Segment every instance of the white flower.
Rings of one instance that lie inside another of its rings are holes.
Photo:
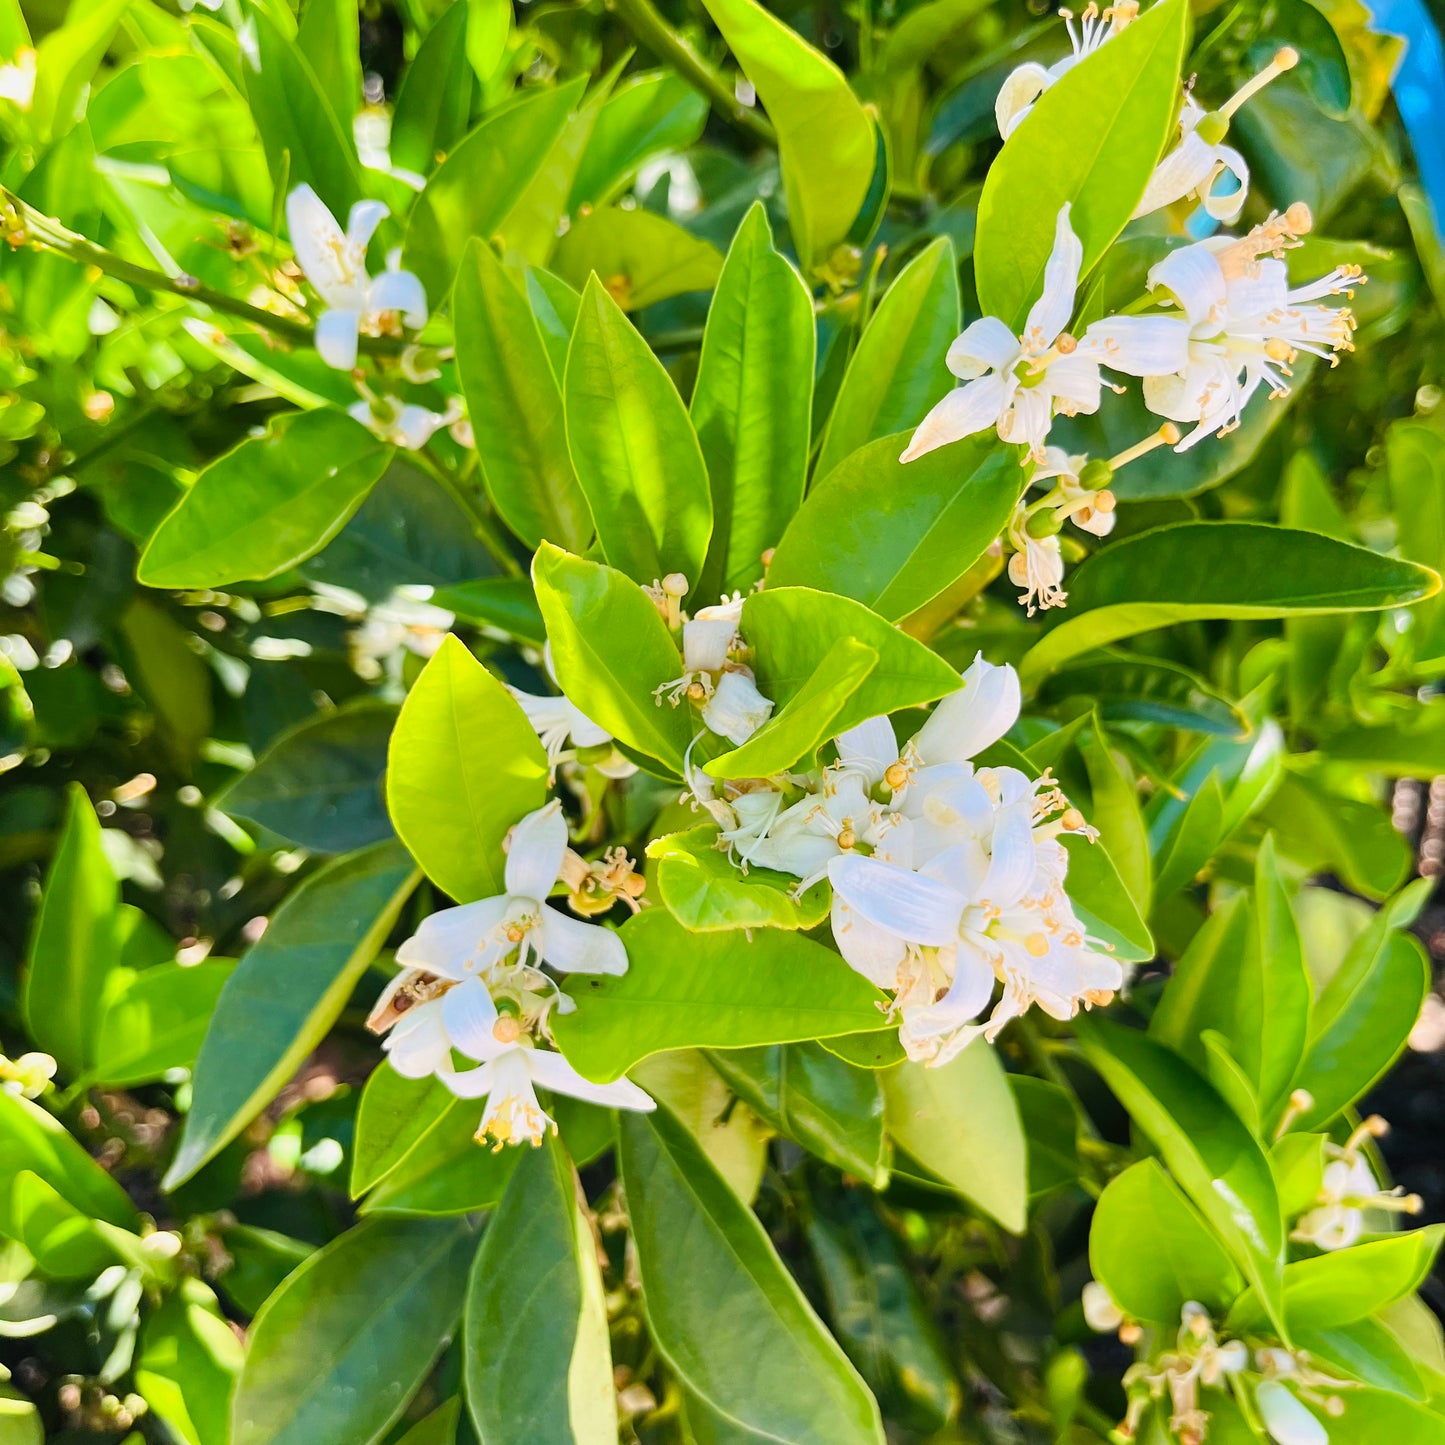
[[[1241,240],[1220,245],[1203,242],[1176,250],[1149,271],[1149,285],[1167,291],[1185,314],[1190,329],[1187,365],[1173,374],[1145,377],[1144,398],[1151,411],[1178,421],[1198,424],[1177,444],[1176,451],[1188,449],[1209,432],[1227,432],[1240,424],[1245,405],[1263,383],[1274,397],[1289,392],[1289,364],[1300,350],[1336,361],[1335,352],[1353,349],[1354,318],[1348,308],[1314,304],[1325,296],[1348,295],[1363,279],[1358,267],[1344,266],[1308,286],[1290,289],[1286,264],[1276,255],[1261,257],[1261,251],[1280,248],[1283,235],[1308,224],[1307,211],[1300,219],[1276,218]]]
[[[508,1144],[540,1144],[549,1126],[555,1134],[557,1124],[542,1110],[535,1093],[536,1086],[605,1107],[650,1112],[656,1104],[641,1088],[624,1078],[600,1086],[582,1077],[559,1052],[541,1050],[517,1039],[511,1029],[488,1026],[484,1011],[479,1009],[464,1043],[458,1041],[459,1050],[481,1061],[479,1069],[444,1073],[441,1077],[449,1090],[459,1098],[488,1098],[476,1136],[479,1141],[492,1138],[495,1151]]]
[[[1125,28],[1138,16],[1138,0],[1124,0],[1100,12],[1098,5],[1091,0],[1079,17],[1079,26],[1076,30],[1072,12],[1061,9],[1058,14],[1065,20],[1072,52],[1048,68],[1036,62],[1027,62],[1014,69],[1006,79],[996,99],[995,112],[1000,135],[1006,140],[1031,111],[1039,96],[1076,65]]]
[[[556,800],[525,816],[513,829],[505,867],[505,894],[435,912],[396,950],[397,963],[445,979],[460,981],[485,975],[514,955],[517,967],[543,961],[563,972],[622,974],[628,969],[625,948],[619,936],[607,928],[573,919],[544,903],[561,874],[568,841],[567,823]]]
[[[750,672],[746,670],[728,670],[720,674],[701,710],[702,721],[712,731],[739,746],[770,718],[774,704],[760,693]]]
[[[1113,1300],[1105,1286],[1096,1280],[1090,1280],[1083,1286],[1081,1301],[1085,1322],[1097,1333],[1114,1333],[1124,1323],[1125,1314]]]
[[[1020,500],[1008,524],[1007,538],[1014,550],[1009,559],[1007,570],[1010,581],[1023,590],[1019,599],[1031,618],[1037,611],[1063,605],[1067,596],[1062,586],[1065,571],[1060,541],[1057,533],[1060,522],[1055,513],[1046,510],[1032,515],[1024,502]],[[1029,528],[1041,522],[1053,529],[1036,534]]]
[[[1137,219],[1185,198],[1196,198],[1210,216],[1227,224],[1238,218],[1248,194],[1249,169],[1241,153],[1223,143],[1233,117],[1246,102],[1279,75],[1298,64],[1298,52],[1284,46],[1261,72],[1249,81],[1217,111],[1207,112],[1191,95],[1186,94],[1180,116],[1180,141],[1156,166],[1134,215]],[[1216,196],[1213,187],[1226,171],[1234,177],[1237,188]]]
[[[567,749],[590,749],[613,743],[612,735],[591,720],[560,691],[549,642],[544,646],[543,657],[547,674],[559,690],[558,695],[532,695],[515,688],[509,688],[538,734],[546,752],[550,769],[555,770],[557,763],[574,755]],[[612,755],[595,765],[600,773],[611,778],[625,778],[637,771],[636,766],[614,747]]]
[[[1326,1142],[1328,1160],[1323,1171],[1321,1188],[1313,1208],[1299,1219],[1290,1237],[1328,1252],[1352,1246],[1366,1229],[1367,1211],[1414,1214],[1423,1206],[1418,1195],[1406,1195],[1402,1187],[1382,1191],[1362,1146],[1367,1138],[1383,1136],[1388,1127],[1380,1116],[1370,1116],[1354,1130],[1343,1147]]]
[[[1260,1382],[1256,1392],[1256,1400],[1261,1418],[1271,1438],[1279,1445],[1328,1445],[1328,1433],[1324,1425],[1279,1380],[1267,1379]]]
[[[454,615],[428,601],[433,592],[429,586],[410,586],[396,588],[387,599],[368,608],[365,619],[348,635],[353,662],[364,675],[378,674],[377,663],[391,657],[400,647],[424,658],[434,655],[454,623]]]
[[[417,276],[391,266],[374,280],[366,268],[367,246],[388,209],[377,201],[359,201],[352,207],[345,233],[311,186],[303,184],[289,193],[286,204],[287,226],[298,263],[326,307],[315,323],[314,344],[324,363],[337,369],[349,370],[355,365],[359,335],[400,335],[403,323],[415,330],[426,324],[428,309],[424,290]]]
[[[42,1052],[27,1052],[13,1060],[0,1055],[0,1089],[30,1099],[38,1098],[50,1084],[57,1070],[57,1061],[51,1056]]]
[[[452,425],[459,414],[449,407],[448,412],[438,413],[416,403],[405,403],[395,396],[368,396],[348,407],[348,414],[382,440],[408,450],[421,450],[438,430]]]
[[[1065,205],[1058,214],[1054,247],[1046,266],[1042,295],[1029,311],[1023,335],[1018,337],[997,317],[985,316],[970,324],[948,349],[946,364],[951,372],[966,383],[939,402],[918,427],[900,459],[905,463],[947,444],[993,427],[1003,441],[1024,444],[1039,455],[1056,414],[1094,413],[1098,409],[1101,385],[1098,359],[1065,330],[1072,315],[1083,250],[1069,223],[1070,206]]]
[[[681,676],[654,689],[654,700],[660,705],[665,698],[675,708],[685,699],[699,706],[703,723],[711,731],[740,746],[770,717],[774,704],[759,692],[751,669],[729,660],[730,653],[740,644],[738,629],[744,600],[740,592],[717,604],[699,609],[693,617],[681,622],[684,670]],[[670,574],[662,582],[646,590],[672,628],[677,626],[678,601],[686,592],[686,581],[678,574]]]

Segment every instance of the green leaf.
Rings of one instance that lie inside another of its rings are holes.
[[[412,209],[405,244],[405,264],[421,279],[430,297],[446,295],[472,237],[492,239],[562,133],[572,109],[581,98],[587,79],[581,75],[557,87],[540,86],[520,92],[515,99],[488,114],[451,152],[433,175]]]
[[[122,1188],[45,1109],[16,1095],[0,1090],[0,1180],[14,1182],[24,1172],[44,1182],[77,1212],[121,1229],[135,1226],[136,1210]],[[0,1233],[12,1238],[19,1238],[11,1188],[0,1186]]]
[[[892,621],[908,616],[961,578],[1000,534],[1023,487],[1024,478],[1013,450],[990,440],[972,440],[931,453],[905,466],[897,460],[908,438],[898,435],[869,442],[817,483],[781,538],[769,571],[769,587],[808,586],[855,599]]]
[[[222,988],[237,965],[231,960],[210,959],[198,964],[161,963],[136,975],[109,1002],[101,1019],[88,1078],[96,1084],[123,1087],[158,1080],[173,1070],[193,1067]]]
[[[796,933],[773,929],[758,932],[748,946],[748,968],[738,968],[738,939],[726,933],[690,933],[664,910],[650,910],[629,920],[620,931],[629,956],[629,971],[620,977],[573,976],[566,989],[578,1001],[575,1012],[555,1015],[551,1023],[558,1045],[584,1076],[609,1082],[652,1053],[683,1047],[726,1048],[799,1041],[889,1027],[876,1005],[881,995],[834,952]]]
[[[397,1420],[454,1329],[461,1311],[468,1262],[476,1243],[470,1227],[462,1221],[368,1220],[345,1232],[300,1265],[266,1303],[251,1327],[249,1349],[232,1404],[232,1445],[312,1445],[319,1439],[376,1440]]]
[[[453,298],[458,374],[469,404],[477,450],[488,495],[506,524],[531,548],[546,539],[580,552],[592,536],[592,518],[567,451],[561,395],[526,297],[487,244],[479,239],[469,244],[458,271]]]
[[[1427,569],[1319,534],[1258,523],[1189,521],[1138,534],[1101,549],[1071,575],[1067,620],[1052,629],[1024,656],[1020,671],[1028,687],[1073,657],[1125,637],[1183,621],[1207,618],[1268,618],[1373,610],[1406,605],[1434,595],[1440,588],[1439,576]]]
[[[1151,934],[1102,841],[1092,843],[1085,837],[1076,835],[1060,839],[1069,857],[1067,888],[1070,898],[1089,935],[1105,943],[1120,962],[1145,962],[1155,957],[1155,946]]]
[[[878,652],[878,663],[832,721],[835,734],[874,716],[925,704],[958,689],[962,678],[942,658],[859,603],[809,588],[780,586],[750,595],[744,605],[740,631],[755,653],[755,669],[760,690],[781,709],[803,690],[838,638],[850,637]]]
[[[777,133],[790,230],[805,275],[827,263],[834,249],[848,237],[869,193],[878,157],[873,125],[839,69],[780,20],[752,0],[705,0],[707,9],[764,106]]]
[[[452,635],[425,666],[405,701],[392,734],[386,779],[387,803],[396,832],[434,883],[459,903],[504,893],[504,837],[513,825],[546,802],[548,769],[545,753],[525,714],[499,681]]]
[[[745,875],[717,845],[718,829],[709,825],[655,839],[647,845],[647,857],[657,860],[656,885],[666,907],[689,931],[700,932],[757,928],[814,929],[828,917],[832,894],[824,881],[815,884],[798,899],[792,895],[797,879],[753,864]]]
[[[349,209],[363,194],[362,180],[352,147],[310,62],[290,37],[286,35],[259,5],[248,12],[256,49],[256,61],[241,67],[246,95],[263,144],[272,181],[278,190],[309,183],[343,225]]]
[[[1017,1103],[1027,1148],[1028,1195],[1030,1204],[1057,1190],[1075,1186],[1080,1178],[1079,1117],[1071,1091],[1050,1081],[1021,1074],[1009,1074],[1008,1081]]]
[[[417,876],[403,850],[394,843],[382,843],[337,859],[306,879],[276,910],[263,937],[245,954],[223,988],[195,1066],[191,1106],[175,1157],[162,1182],[168,1191],[192,1175],[235,1137],[276,1094],[339,1016],[354,987],[386,937]]]
[[[477,625],[494,627],[518,639],[540,646],[546,641],[545,630],[530,581],[524,578],[492,577],[438,589],[433,593],[432,602]]]
[[[666,370],[595,276],[589,279],[570,344],[564,386],[567,440],[573,464],[596,525],[598,545],[606,562],[646,584],[672,571],[696,580],[706,553],[712,518],[706,468],[688,414]]]
[[[679,776],[695,726],[688,706],[673,707],[654,696],[655,689],[676,679],[683,670],[680,655],[653,603],[635,582],[612,568],[579,559],[544,543],[533,560],[533,578],[551,646],[556,674],[566,695],[584,714],[633,749],[655,759]]]
[[[120,887],[102,848],[100,824],[82,785],[73,782],[69,787],[66,819],[44,886],[21,989],[21,1005],[31,1037],[71,1072],[78,1073],[91,1061],[100,1020],[105,979],[115,963]]]
[[[1070,222],[1084,249],[1081,275],[1087,275],[1128,222],[1175,127],[1179,80],[1189,19],[1186,0],[1162,0],[1124,31],[1064,74],[1048,88],[1009,139],[987,173],[979,203],[974,258],[980,308],[1021,332],[1029,306],[1039,297],[1061,206],[1072,204]]]
[[[27,1251],[42,1274],[61,1280],[92,1278],[127,1255],[119,1253],[115,1245],[125,1241],[134,1246],[136,1239],[120,1229],[106,1235],[107,1226],[92,1220],[88,1214],[72,1205],[61,1192],[32,1171],[23,1169],[6,1179],[0,1204],[0,1228]]]
[[[1327,1330],[1369,1317],[1398,1299],[1414,1294],[1429,1274],[1445,1234],[1445,1225],[1438,1225],[1357,1244],[1352,1247],[1293,1262],[1285,1267],[1283,1278],[1284,1314],[1295,1329]],[[1257,1330],[1267,1322],[1252,1290],[1237,1301],[1230,1312],[1227,1327],[1236,1332]]]
[[[1197,1300],[1216,1314],[1226,1309],[1243,1287],[1242,1277],[1214,1235],[1156,1160],[1145,1158],[1111,1180],[1100,1196],[1089,1231],[1089,1262],[1094,1277],[1105,1286],[1114,1302],[1131,1318],[1177,1330],[1184,1303]]]
[[[591,1225],[579,1210],[571,1161],[554,1135],[538,1150],[527,1150],[514,1171],[473,1262],[464,1311],[464,1377],[466,1397],[481,1445],[506,1445],[529,1440],[568,1445],[616,1445],[617,1418],[606,1308]]]
[[[581,303],[580,294],[559,277],[539,268],[529,267],[526,274],[526,291],[553,375],[559,388],[564,380],[567,356]]]
[[[1152,870],[1147,829],[1140,806],[1136,783],[1123,755],[1113,750],[1095,715],[1092,727],[1080,735],[1079,745],[1087,769],[1092,796],[1091,821],[1109,841],[1112,859],[1139,911],[1147,913],[1152,887]]]
[[[732,1090],[777,1130],[823,1160],[882,1189],[886,1186],[888,1172],[883,1157],[883,1098],[875,1072],[847,1064],[814,1041],[747,1049],[714,1050],[707,1057]]]
[[[1265,1304],[1269,1317],[1285,1339],[1280,1299],[1280,1283],[1284,1247],[1283,1228],[1276,1188],[1267,1156],[1208,1081],[1172,1052],[1140,1033],[1089,1015],[1082,1015],[1074,1021],[1086,1057],[1129,1112],[1135,1123],[1158,1149],[1172,1175],[1207,1220]]]
[[[397,716],[395,706],[367,702],[305,719],[276,739],[248,773],[243,774],[213,801],[222,811],[271,831],[293,843],[319,853],[341,853],[385,839],[393,834],[382,791],[388,744]]]
[[[820,747],[841,729],[834,724],[851,698],[865,683],[880,661],[876,650],[847,636],[836,639],[805,683],[744,744],[704,764],[704,771],[710,776],[731,779],[776,776],[802,760],[811,763]]]
[[[932,1436],[958,1414],[961,1393],[947,1345],[911,1277],[907,1256],[863,1190],[825,1187],[820,1182],[811,1189],[804,1225],[810,1250],[821,1277],[833,1329],[869,1385],[879,1394],[890,1418]]]
[[[657,1348],[689,1390],[733,1428],[802,1445],[880,1445],[884,1438],[876,1403],[838,1345],[826,1331],[778,1257],[761,1225],[723,1180],[690,1134],[663,1108],[652,1115],[625,1114],[620,1121],[619,1158],[649,1325]]]
[[[685,151],[699,138],[708,114],[707,100],[678,75],[668,71],[654,71],[629,76],[605,101],[596,120],[572,188],[568,209],[575,212],[582,203],[602,204],[613,199],[651,156],[668,151]]]
[[[359,14],[356,7],[347,0],[305,0],[301,6],[296,38],[299,50],[310,66],[344,137],[351,135],[357,108],[363,97],[363,82],[360,58]]]
[[[577,218],[558,243],[552,266],[556,273],[575,287],[583,288],[593,272],[602,280],[609,294],[627,311],[635,311],[689,292],[711,290],[719,278],[724,258],[714,245],[693,235],[666,217],[648,210],[605,207]]]
[[[152,1410],[186,1445],[229,1445],[229,1409],[233,1388],[244,1358],[244,1348],[224,1318],[212,1290],[198,1280],[189,1279],[144,1320],[135,1367],[136,1385]]]
[[[42,37],[36,49],[34,91],[28,108],[30,123],[39,139],[52,139],[70,131],[83,90],[89,85],[113,38],[116,28],[129,6],[129,0],[103,0],[99,3],[66,13],[64,21]],[[21,34],[10,38],[29,49],[31,37]],[[17,28],[23,32],[25,25],[23,15]],[[13,49],[5,59],[14,59]]]
[[[1158,851],[1154,893],[1156,899],[1162,901],[1191,882],[1214,854],[1225,833],[1226,799],[1217,773],[1211,771],[1191,794],[1186,794],[1186,805],[1170,834],[1163,839]]]
[[[956,384],[944,361],[949,346],[961,329],[961,307],[955,251],[946,235],[930,243],[894,280],[869,319],[849,363],[825,430],[814,473],[822,479],[851,454],[868,443],[913,427]]]
[[[392,452],[365,428],[340,412],[322,410],[289,414],[272,423],[265,436],[250,438],[209,465],[187,490],[150,539],[136,571],[144,585],[161,588],[206,588],[276,576],[320,551],[352,517],[386,468]]]
[[[469,118],[473,87],[473,72],[465,49],[470,7],[466,0],[454,0],[429,29],[402,79],[392,120],[389,151],[393,165],[426,176],[464,134]]]
[[[353,1198],[360,1197],[399,1165],[424,1134],[456,1100],[441,1080],[432,1075],[420,1080],[407,1078],[391,1067],[379,1064],[367,1079],[357,1108],[349,1189]]]
[[[1308,1091],[1315,1102],[1295,1127],[1318,1127],[1367,1092],[1403,1052],[1429,990],[1431,973],[1428,957],[1418,940],[1406,933],[1387,937],[1366,972],[1357,974],[1352,966],[1359,944],[1321,997],[1308,1047],[1293,1084]]]
[[[736,232],[709,308],[690,411],[709,474],[714,522],[706,565],[696,590],[701,599],[749,587],[762,576],[761,554],[776,544],[802,501],[807,472],[816,334],[811,296],[792,264],[775,249],[763,204],[755,201]]]
[[[881,1073],[887,1133],[914,1160],[1012,1233],[1022,1235],[1026,1224],[1028,1183],[1026,1147],[1018,1107],[996,1050],[977,1039],[947,1064],[937,1068],[909,1061]]]

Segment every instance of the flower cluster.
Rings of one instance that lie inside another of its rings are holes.
[[[538,1102],[536,1086],[607,1107],[651,1110],[652,1099],[626,1078],[601,1086],[585,1080],[559,1053],[547,1047],[549,1013],[572,1006],[545,968],[565,973],[622,974],[629,962],[616,931],[572,917],[545,902],[561,880],[579,912],[598,912],[620,897],[634,906],[642,885],[625,858],[609,857],[601,866],[589,864],[569,849],[567,822],[555,800],[521,819],[509,834],[504,893],[434,913],[396,951],[401,970],[380,998],[367,1023],[374,1032],[387,1034],[383,1046],[396,1070],[407,1078],[437,1077],[457,1098],[486,1098],[477,1140],[539,1145],[547,1129],[557,1127]],[[476,1064],[458,1069],[456,1054]]]
[[[1419,1195],[1406,1194],[1402,1188],[1381,1189],[1364,1148],[1368,1140],[1383,1137],[1389,1126],[1379,1115],[1371,1115],[1355,1128],[1343,1146],[1325,1141],[1326,1160],[1320,1190],[1312,1208],[1299,1219],[1290,1237],[1327,1252],[1347,1248],[1357,1242],[1366,1228],[1368,1215],[1418,1214],[1423,1206]],[[1306,1093],[1303,1108],[1312,1107],[1313,1101]]]
[[[1071,329],[1084,253],[1065,205],[1059,212],[1042,290],[1019,334],[994,315],[974,320],[948,348],[946,366],[963,384],[941,400],[920,423],[900,459],[905,463],[954,441],[994,428],[1000,439],[1027,447],[1035,481],[1056,480],[1046,497],[1020,509],[1005,533],[1013,552],[1008,570],[1030,612],[1064,603],[1062,551],[1057,537],[1066,519],[1101,536],[1113,525],[1113,495],[1107,488],[1116,469],[1164,443],[1184,452],[1209,434],[1223,435],[1241,424],[1245,407],[1262,386],[1272,398],[1289,393],[1291,366],[1301,352],[1337,361],[1336,352],[1352,349],[1353,317],[1348,307],[1320,304],[1327,298],[1347,296],[1365,279],[1357,266],[1344,266],[1306,286],[1291,287],[1283,256],[1312,226],[1309,209],[1298,202],[1239,237],[1216,236],[1171,250],[1148,272],[1147,293],[1121,313],[1095,320],[1077,334]],[[1206,111],[1189,93],[1184,96],[1178,141],[1156,167],[1135,214],[1139,218],[1183,202],[1200,207],[1210,225],[1237,220],[1248,194],[1249,172],[1240,154],[1223,143],[1233,116],[1255,93],[1298,62],[1297,53],[1287,47],[1216,111]],[[1046,444],[1055,418],[1097,413],[1110,372],[1141,379],[1144,404],[1167,422],[1157,433],[1108,461],[1068,456]],[[1101,13],[1091,4],[1077,29],[1065,11],[1074,52],[1048,69],[1032,62],[1017,68],[1004,83],[995,106],[1000,132],[1007,140],[1054,81],[1132,23],[1139,7],[1128,0]],[[1215,186],[1227,173],[1235,184],[1221,193]]]

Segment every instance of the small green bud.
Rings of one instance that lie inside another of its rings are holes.
[[[1047,508],[1033,514],[1027,520],[1025,530],[1028,536],[1038,539],[1058,534],[1062,528],[1062,521],[1057,511],[1051,508]]]
[[[1088,460],[1079,473],[1079,483],[1085,490],[1096,491],[1109,486],[1112,482],[1115,470],[1109,461],[1096,458]]]

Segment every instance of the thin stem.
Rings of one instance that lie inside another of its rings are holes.
[[[56,220],[41,213],[7,189],[0,186],[0,204],[3,208],[5,237],[12,245],[29,243],[141,289],[173,295],[213,310],[240,318],[302,347],[314,344],[312,326],[274,314],[204,285],[195,277],[182,273],[172,276],[129,261],[71,231]],[[394,337],[360,337],[360,350],[374,355],[399,356],[405,345]]]
[[[455,475],[424,450],[409,452],[406,456],[435,480],[467,516],[478,539],[508,577],[517,578],[522,577],[522,572],[505,539],[474,489],[462,485]]]
[[[720,115],[755,141],[776,146],[775,130],[761,114],[739,102],[730,84],[700,53],[690,42],[670,26],[650,0],[611,0],[612,7],[638,40],[659,59],[667,62],[687,80],[710,99]]]

